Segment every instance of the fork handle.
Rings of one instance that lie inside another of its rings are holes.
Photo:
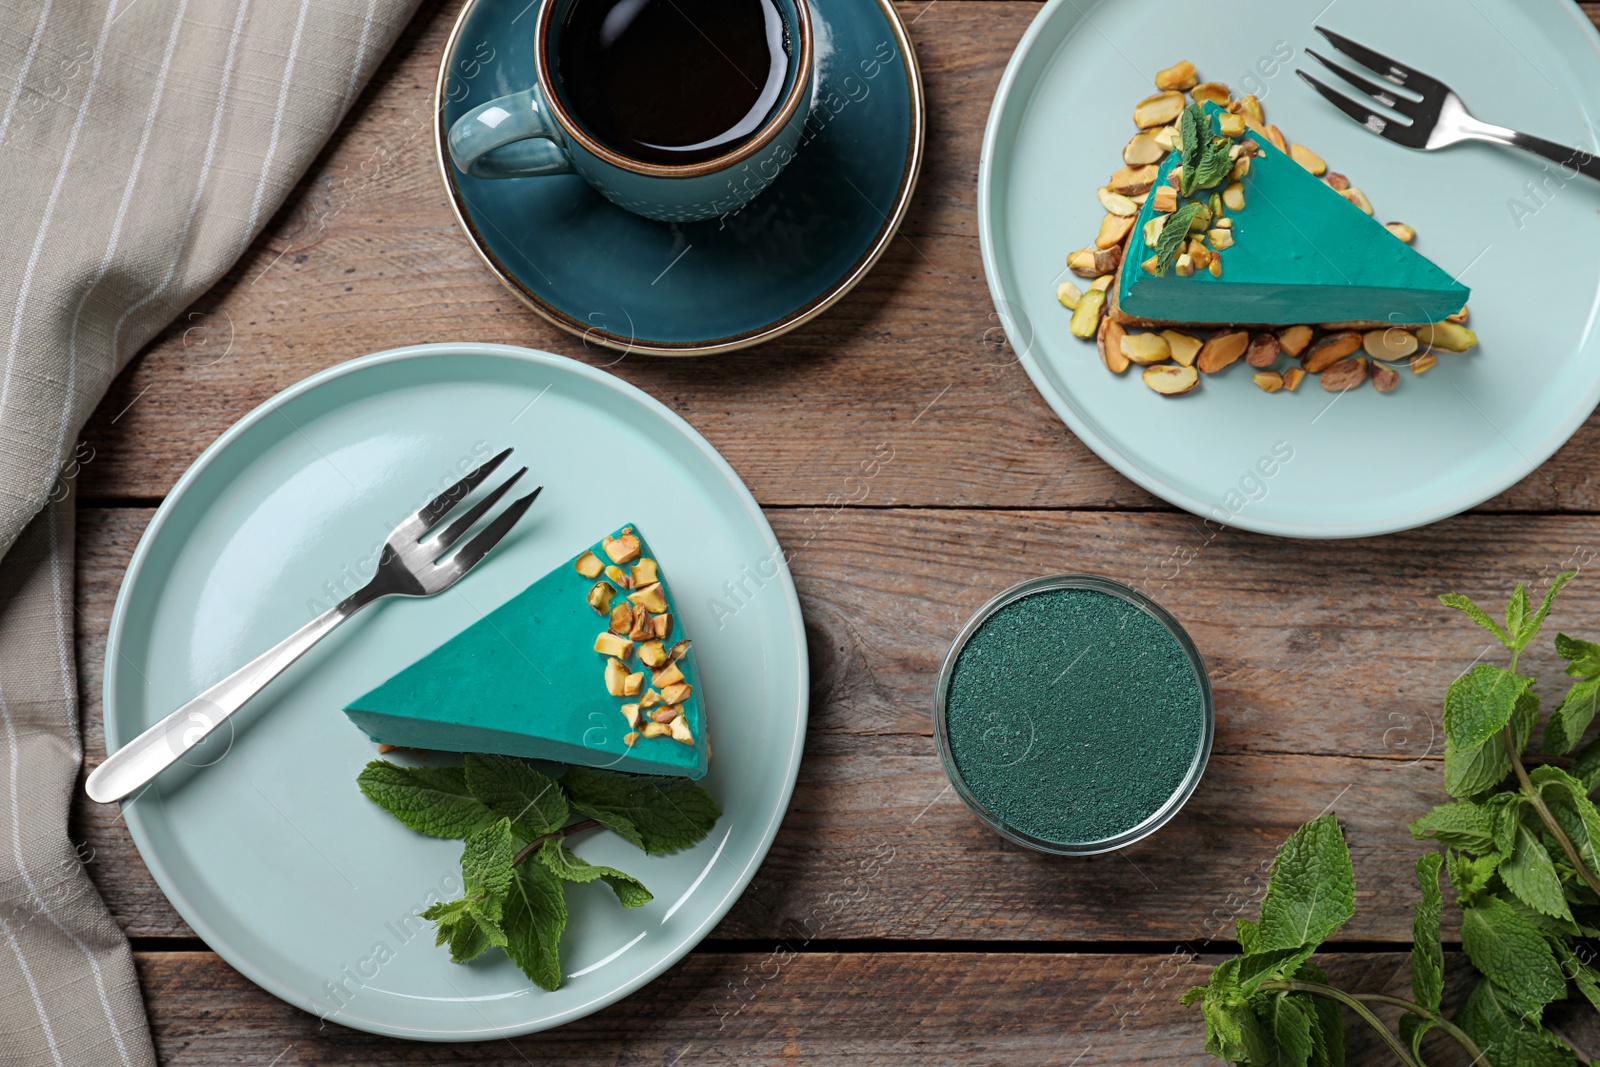
[[[1533,135],[1513,131],[1508,143],[1539,156],[1568,170],[1574,170],[1593,178],[1600,179],[1600,159],[1586,150],[1563,145]],[[1562,177],[1571,177],[1566,172]]]
[[[1600,158],[1587,150],[1564,145],[1530,134],[1485,123],[1474,123],[1464,133],[1474,138],[1518,148],[1540,157],[1562,168],[1560,175],[1563,179],[1569,179],[1579,173],[1600,180]]]
[[[352,614],[375,599],[358,593],[327,611],[183,705],[115,751],[90,774],[84,786],[90,799],[105,804],[118,801],[137,791],[207,737],[271,681]]]

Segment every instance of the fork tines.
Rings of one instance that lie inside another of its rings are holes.
[[[1317,25],[1316,30],[1339,52],[1377,74],[1384,80],[1379,82],[1345,68],[1312,49],[1305,50],[1324,67],[1361,93],[1359,99],[1337,90],[1301,69],[1295,72],[1322,96],[1368,130],[1409,147],[1423,148],[1438,119],[1449,88],[1435,78],[1328,29]],[[1374,103],[1399,115],[1398,119],[1375,110]]]
[[[496,505],[528,469],[525,465],[491,490],[442,530],[428,538],[429,533],[476,490],[500,466],[514,449],[507,447],[430,500],[396,527],[389,539],[391,543],[397,541],[423,542],[430,558],[435,560],[450,548]],[[523,515],[542,490],[541,486],[510,504],[449,561],[449,566],[462,571],[469,569],[486,555]]]

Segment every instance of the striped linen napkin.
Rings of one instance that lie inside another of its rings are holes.
[[[152,1065],[155,1060],[127,941],[104,906],[67,837],[67,813],[82,761],[72,646],[73,514],[66,463],[82,424],[126,361],[229,269],[275,211],[337,124],[412,13],[413,0],[0,0],[0,554],[0,924],[0,1065]]]

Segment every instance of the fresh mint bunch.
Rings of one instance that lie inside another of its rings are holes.
[[[651,855],[687,848],[705,837],[722,813],[708,792],[691,780],[573,767],[556,780],[519,758],[470,753],[460,768],[405,767],[379,759],[368,764],[357,778],[361,792],[413,830],[435,837],[464,839],[462,860],[463,898],[434,905],[421,914],[436,924],[436,945],[448,945],[453,962],[463,963],[499,946],[539,987],[553,991],[562,980],[558,946],[567,921],[565,886],[600,881],[609,887],[626,909],[642,906],[654,898],[639,880],[616,868],[588,863],[570,851],[565,838],[588,829],[608,828]],[[586,818],[571,823],[573,812]]]
[[[1545,725],[1543,752],[1572,766],[1547,761],[1530,769],[1523,761],[1541,708],[1535,678],[1518,673],[1519,658],[1539,634],[1561,589],[1575,574],[1562,573],[1534,611],[1525,586],[1517,586],[1500,621],[1458,593],[1439,598],[1491,633],[1509,652],[1507,666],[1478,662],[1449,685],[1444,702],[1446,792],[1458,799],[1436,808],[1409,827],[1416,838],[1436,840],[1445,851],[1422,856],[1415,865],[1421,896],[1413,914],[1412,1000],[1340,990],[1310,970],[1306,959],[1351,913],[1353,879],[1343,841],[1330,815],[1297,830],[1279,852],[1258,924],[1239,920],[1239,939],[1246,955],[1217,967],[1208,983],[1185,996],[1202,1002],[1210,1051],[1231,1062],[1255,1067],[1340,1065],[1338,1004],[1376,1028],[1402,1067],[1424,1067],[1421,1039],[1433,1029],[1449,1035],[1477,1065],[1492,1067],[1570,1067],[1587,1062],[1544,1022],[1546,1007],[1576,992],[1600,1011],[1600,972],[1585,940],[1600,938],[1600,811],[1588,794],[1600,781],[1600,739],[1582,742],[1593,721],[1600,682],[1600,645],[1558,634],[1554,644],[1574,682]],[[1442,1014],[1444,955],[1438,939],[1442,908],[1440,872],[1450,879],[1461,914],[1462,950],[1481,977],[1452,1021]],[[1390,1031],[1370,1010],[1379,1004],[1402,1009],[1397,1033]],[[1325,1025],[1312,1015],[1312,1001],[1332,1018]]]

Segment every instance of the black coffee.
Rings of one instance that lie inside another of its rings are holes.
[[[556,61],[565,102],[588,133],[618,153],[641,161],[671,165],[699,163],[736,150],[760,130],[782,96],[789,61],[786,28],[773,0],[576,0],[568,11],[556,45]]]

